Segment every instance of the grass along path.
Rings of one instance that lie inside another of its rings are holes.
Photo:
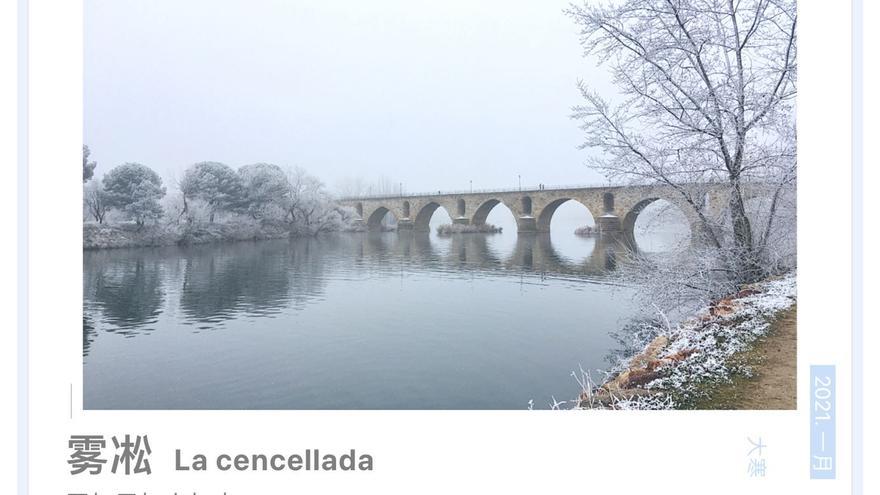
[[[753,348],[737,354],[731,358],[735,363],[746,366],[752,370],[752,376],[748,377],[740,375],[733,376],[731,383],[720,385],[709,397],[698,402],[695,408],[702,409],[788,410],[796,409],[797,330],[796,319],[797,310],[796,305],[781,313],[772,324],[769,332],[755,343]]]

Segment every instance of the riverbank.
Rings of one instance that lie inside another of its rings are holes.
[[[796,275],[792,274],[743,287],[739,292],[714,303],[678,325],[646,323],[641,330],[644,345],[640,346],[641,351],[623,360],[612,369],[608,379],[597,387],[586,376],[582,383],[583,390],[575,404],[581,408],[644,409],[794,409],[796,401]]]
[[[123,248],[205,244],[219,242],[233,242],[249,240],[262,240],[286,238],[292,234],[281,224],[260,224],[241,222],[230,222],[226,223],[190,224],[167,224],[147,225],[140,227],[134,224],[93,224],[88,223],[83,225],[83,249],[90,250]]]
[[[709,394],[707,398],[696,403],[695,409],[707,409],[780,410],[792,410],[796,408],[797,330],[796,332],[797,308],[796,304],[789,309],[782,311],[772,324],[767,334],[759,339],[752,348],[734,356],[731,360],[736,367],[746,367],[752,370],[751,376],[739,375],[733,376],[731,382],[720,386]]]

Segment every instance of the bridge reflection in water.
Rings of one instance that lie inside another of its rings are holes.
[[[85,251],[83,317],[84,404],[89,409],[392,408],[521,408],[532,398],[571,393],[570,372],[579,365],[598,367],[615,344],[609,333],[636,311],[616,273],[626,262],[628,248],[607,238],[518,233],[438,235],[415,232],[331,234],[321,237],[179,247]]]
[[[151,332],[163,312],[172,311],[195,330],[210,330],[223,322],[243,316],[271,316],[286,309],[301,310],[322,296],[329,278],[359,278],[377,271],[435,272],[439,275],[484,272],[492,276],[518,276],[524,273],[607,279],[630,250],[625,243],[609,237],[575,238],[574,255],[567,256],[555,246],[549,233],[519,234],[514,238],[488,234],[462,234],[444,238],[417,232],[329,235],[325,237],[196,246],[90,251],[84,252],[84,351],[88,352],[95,319],[101,319],[103,330],[130,336]]]
[[[453,235],[447,238],[438,238],[425,233],[403,231],[398,233],[368,233],[363,235],[359,255],[379,260],[398,259],[471,270],[510,271],[516,273],[524,271],[553,274],[593,276],[605,276],[616,268],[619,258],[633,251],[630,243],[614,237],[597,236],[577,241],[584,250],[579,256],[566,256],[555,247],[549,233],[517,234],[514,246],[497,246],[492,235],[474,234]]]

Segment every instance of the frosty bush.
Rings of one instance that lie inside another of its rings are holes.
[[[590,236],[598,233],[598,230],[594,227],[589,225],[585,225],[575,229],[574,234],[580,236]]]

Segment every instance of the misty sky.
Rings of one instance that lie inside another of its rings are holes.
[[[580,77],[604,93],[613,93],[605,71],[582,57],[575,26],[562,12],[568,1],[455,1],[375,0],[367,2],[314,0],[182,1],[85,0],[85,140],[99,164],[98,175],[125,161],[143,162],[168,179],[196,161],[221,161],[234,167],[258,161],[303,166],[333,188],[343,178],[360,176],[369,183],[384,175],[410,191],[467,189],[472,179],[474,188],[515,186],[519,173],[524,184],[569,184],[601,182],[603,178],[583,165],[586,152],[577,150],[583,135],[569,115],[571,106],[580,103],[576,83]]]

